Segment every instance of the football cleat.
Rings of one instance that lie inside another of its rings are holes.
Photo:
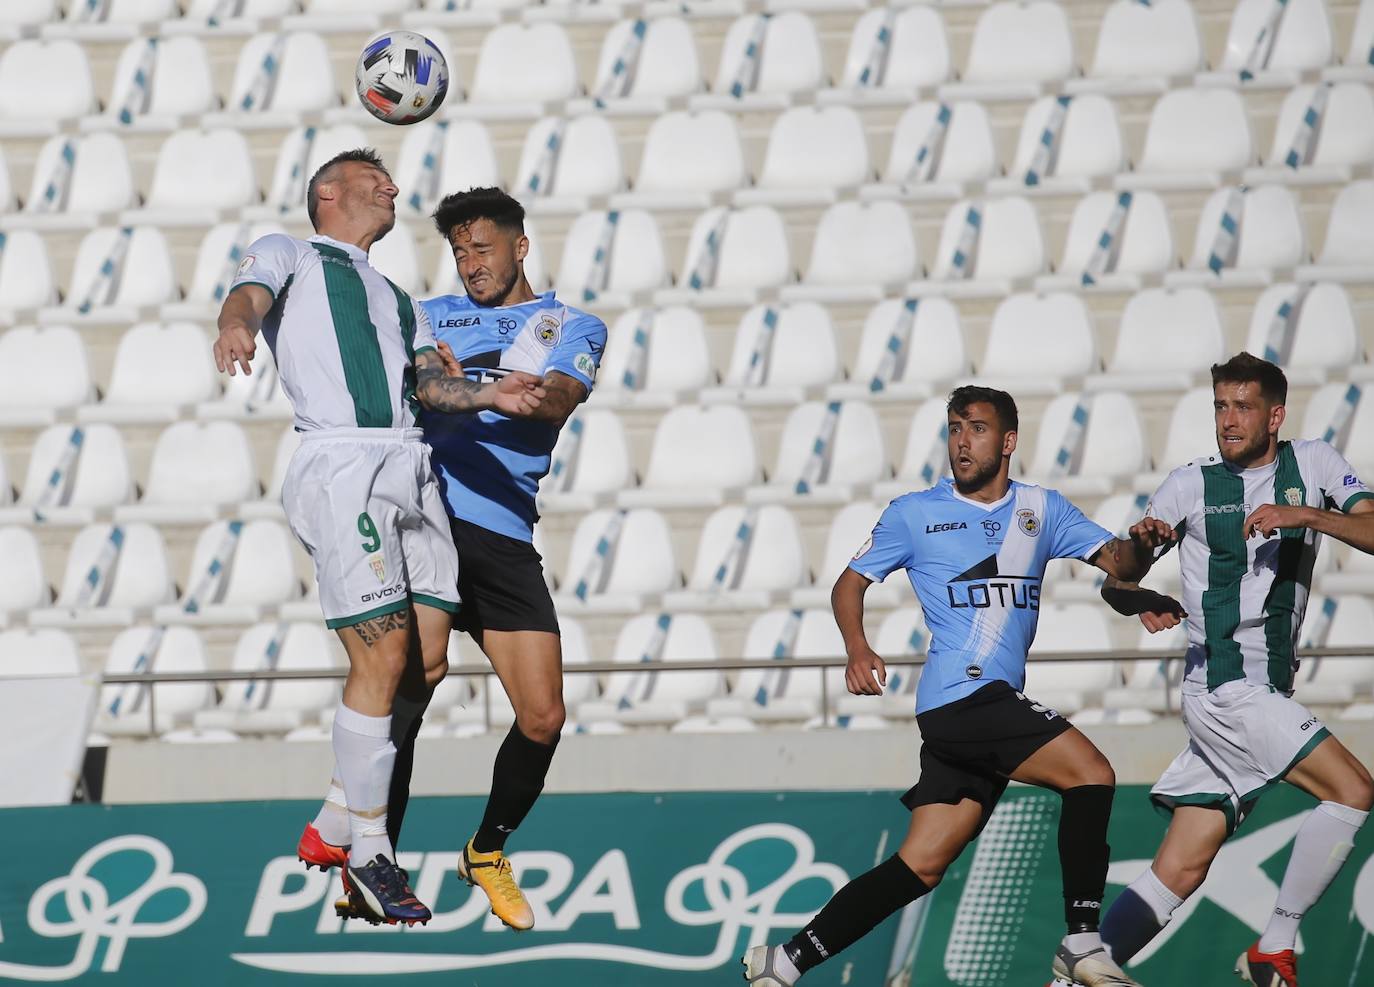
[[[471,886],[480,887],[489,899],[492,912],[507,926],[517,931],[526,931],[534,926],[534,917],[529,905],[514,878],[510,863],[499,850],[488,853],[475,852],[471,839],[462,850],[457,865],[457,874]]]
[[[298,859],[305,863],[307,871],[312,867],[318,867],[322,870],[327,870],[334,866],[343,867],[347,866],[349,845],[340,846],[328,843],[323,840],[313,823],[308,823],[298,842],[297,851]]]
[[[1113,960],[1105,948],[1100,946],[1081,954],[1072,954],[1062,942],[1057,950],[1052,966],[1052,973],[1056,979],[1054,983],[1066,983],[1081,987],[1142,987],[1139,983],[1124,973]]]
[[[744,977],[746,983],[755,987],[793,987],[795,982],[787,978],[775,969],[774,958],[775,950],[773,946],[761,945],[749,949],[741,961],[745,968]]]
[[[417,899],[409,885],[407,873],[379,852],[374,860],[363,866],[349,865],[343,869],[345,890],[356,916],[375,924],[426,924],[432,916],[430,910]]]
[[[1295,953],[1291,949],[1273,953],[1262,953],[1257,942],[1252,945],[1238,958],[1235,971],[1243,980],[1261,987],[1298,987]]]

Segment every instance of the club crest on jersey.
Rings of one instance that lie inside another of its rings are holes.
[[[385,582],[385,564],[384,557],[380,554],[370,556],[369,563],[380,584]]]
[[[561,337],[561,322],[553,315],[546,313],[541,315],[536,327],[536,335],[542,345],[551,349],[557,345]]]
[[[1302,492],[1299,488],[1287,488],[1284,492],[1286,502],[1291,506],[1301,506],[1303,501]]]
[[[1016,512],[1018,526],[1022,532],[1028,536],[1033,537],[1038,536],[1041,529],[1041,525],[1039,520],[1034,511],[1030,509],[1021,509]]]
[[[857,560],[869,552],[873,545],[873,536],[870,534],[852,557],[852,560]]]
[[[244,257],[237,269],[237,274],[241,276],[247,273],[254,265],[256,260],[255,255],[250,254]]]

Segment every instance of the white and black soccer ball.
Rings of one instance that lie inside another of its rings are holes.
[[[363,106],[375,117],[383,122],[401,125],[410,124],[426,119],[442,104],[448,90],[449,74],[445,58],[434,43],[422,35],[401,30],[383,32],[368,42],[359,57],[355,75],[357,92]]]

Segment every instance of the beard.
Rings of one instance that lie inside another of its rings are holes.
[[[955,487],[962,494],[968,495],[980,489],[998,475],[1001,465],[1000,457],[980,461],[974,461],[974,473],[966,479],[961,479],[956,472],[954,476]],[[952,462],[950,471],[954,472]]]
[[[502,278],[498,278],[495,272],[491,272],[491,285],[488,290],[481,294],[477,294],[465,285],[469,295],[476,304],[487,306],[495,306],[508,297],[514,288],[519,278],[519,266],[512,265],[508,275]]]
[[[1222,459],[1233,464],[1239,464],[1259,457],[1268,447],[1269,440],[1267,434],[1255,438],[1238,446],[1227,445],[1222,436],[1218,435],[1218,451]]]

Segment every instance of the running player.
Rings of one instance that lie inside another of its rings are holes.
[[[1218,452],[1172,471],[1155,493],[1146,514],[1172,526],[1178,537],[1183,606],[1108,578],[1102,596],[1122,613],[1136,613],[1152,633],[1175,625],[1186,610],[1188,645],[1181,701],[1189,742],[1151,791],[1151,800],[1173,818],[1152,865],[1117,898],[1103,922],[1103,935],[1117,963],[1128,963],[1168,922],[1173,912],[1202,884],[1217,853],[1268,787],[1284,779],[1320,801],[1298,831],[1273,914],[1259,939],[1238,957],[1237,973],[1260,987],[1298,987],[1295,946],[1299,923],[1337,875],[1374,803],[1371,775],[1308,709],[1291,698],[1298,663],[1295,656],[1321,536],[1332,536],[1361,551],[1374,554],[1374,496],[1339,452],[1323,441],[1279,441],[1288,385],[1281,368],[1243,352],[1212,369]]]
[[[846,685],[854,695],[879,695],[886,680],[885,662],[869,646],[863,628],[863,600],[868,587],[898,568],[906,569],[932,632],[929,656],[920,680],[916,710],[922,737],[920,780],[901,800],[913,812],[908,832],[896,855],[844,886],[802,930],[781,946],[753,946],[744,957],[746,981],[759,987],[791,987],[804,973],[848,947],[896,911],[930,891],[988,820],[1010,779],[1053,789],[1063,796],[1059,841],[1067,932],[1053,959],[1053,971],[1092,987],[1135,985],[1106,955],[1097,930],[1109,859],[1106,837],[1115,780],[1110,764],[1088,739],[1056,712],[1024,696],[1025,662],[1037,625],[1043,574],[1050,558],[1078,558],[1124,580],[1143,576],[1167,527],[1144,520],[1122,541],[1092,522],[1058,492],[1009,480],[1009,463],[1017,444],[1018,413],[1010,394],[973,385],[954,390],[948,402],[948,446],[953,479],[894,500],[833,588],[832,606],[847,649]]]
[[[535,920],[503,853],[507,839],[527,815],[542,790],[565,718],[559,626],[538,555],[532,544],[538,482],[547,473],[560,428],[592,388],[608,333],[601,319],[563,303],[552,291],[536,296],[523,271],[529,244],[524,232],[524,207],[499,189],[481,188],[446,196],[433,214],[435,225],[451,249],[467,295],[438,297],[423,303],[440,340],[448,343],[466,371],[481,380],[523,370],[542,378],[543,398],[537,407],[512,412],[503,409],[460,418],[426,415],[422,423],[451,519],[451,534],[460,562],[459,588],[463,602],[457,623],[485,652],[514,708],[515,720],[496,755],[489,801],[479,827],[460,855],[459,874],[488,894],[493,912],[512,929],[530,929]]]
[[[354,910],[377,921],[411,923],[428,921],[431,912],[416,899],[396,861],[388,829],[388,793],[398,749],[393,736],[407,736],[408,723],[445,672],[451,614],[457,610],[457,564],[437,483],[414,414],[420,405],[437,412],[473,412],[494,407],[519,415],[537,408],[543,392],[537,377],[518,373],[486,386],[468,381],[440,354],[423,308],[369,265],[368,248],[394,227],[396,187],[374,150],[346,151],[323,165],[308,182],[307,209],[316,234],[306,241],[275,233],[255,240],[242,260],[220,313],[214,355],[220,371],[249,373],[260,328],[270,347],[302,441],[290,464],[281,495],[287,519],[314,562],[323,614],[344,644],[351,665],[333,727],[335,774],[326,808],[301,840],[302,857],[322,866],[341,865]],[[411,647],[413,625],[424,667],[416,695],[397,697]]]

